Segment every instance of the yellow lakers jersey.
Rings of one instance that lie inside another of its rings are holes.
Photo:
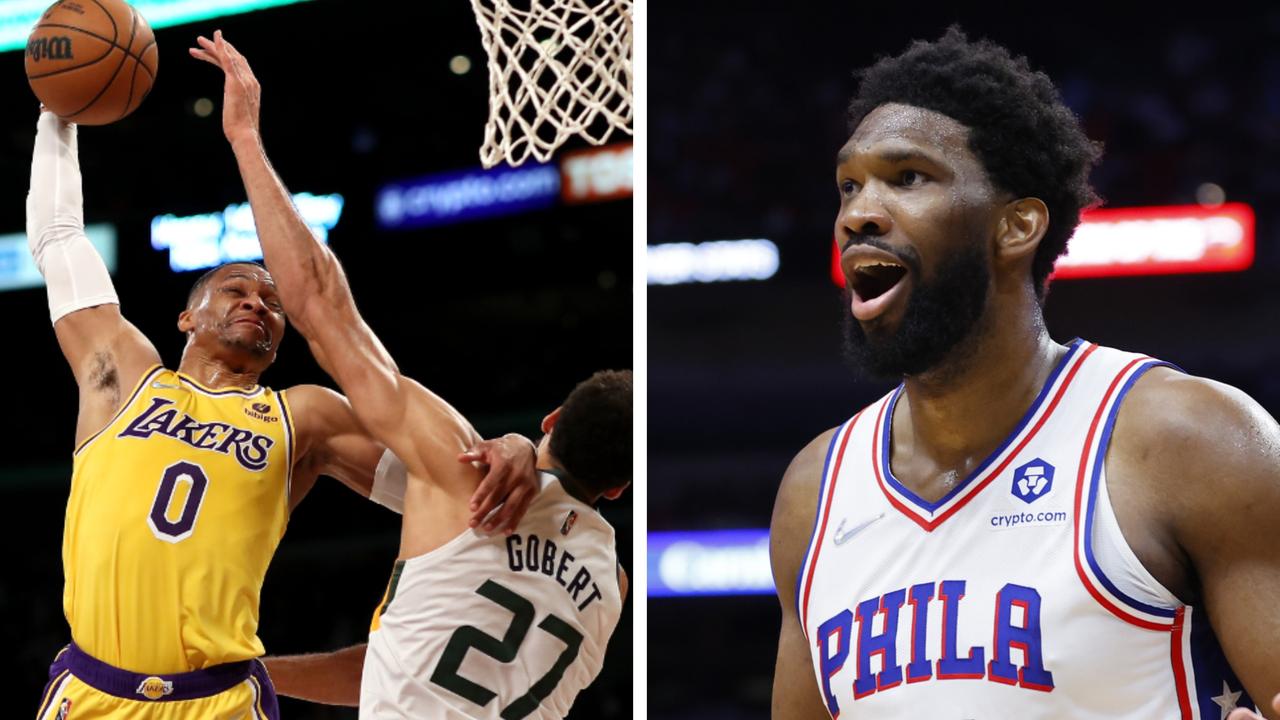
[[[259,656],[265,651],[256,634],[263,576],[287,524],[289,483],[294,451],[293,427],[285,395],[266,388],[212,390],[177,372],[157,367],[148,372],[111,423],[76,449],[64,534],[64,611],[76,643],[88,654],[124,670],[156,674],[180,673]]]

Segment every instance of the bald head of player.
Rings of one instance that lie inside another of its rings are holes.
[[[194,353],[225,364],[235,372],[261,373],[273,362],[285,329],[285,313],[269,271],[256,263],[236,262],[220,266],[200,277],[193,286],[185,308],[179,315],[178,328],[188,336],[183,358]]]
[[[593,504],[601,498],[614,499],[620,496],[632,480],[632,371],[598,371],[577,385],[562,405],[544,418],[542,424],[544,436],[538,445],[538,467],[555,471],[566,490],[582,501]]]
[[[884,59],[862,72],[860,90],[849,106],[850,137],[837,154],[836,179],[841,205],[834,227],[847,284],[846,349],[854,364],[878,376],[952,377],[993,333],[1039,334],[1043,327],[1041,311],[1052,267],[1078,223],[1081,210],[1098,201],[1088,183],[1088,173],[1100,157],[1100,148],[1088,139],[1046,75],[1031,70],[1026,60],[986,41],[972,42],[955,26],[936,42],[916,42],[900,55]]]

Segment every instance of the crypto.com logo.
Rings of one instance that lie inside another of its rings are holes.
[[[1015,469],[1011,490],[1013,496],[1029,504],[1045,495],[1052,489],[1054,470],[1053,465],[1037,458]]]

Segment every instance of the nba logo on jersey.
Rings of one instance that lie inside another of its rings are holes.
[[[68,720],[71,706],[71,699],[63,699],[59,707],[55,720]]]
[[[174,684],[170,681],[165,681],[158,677],[153,676],[145,679],[141,682],[136,692],[151,700],[157,700],[172,693]]]
[[[1054,471],[1054,467],[1041,459],[1037,458],[1017,468],[1014,474],[1011,492],[1013,496],[1029,504],[1048,493],[1052,488]]]
[[[577,515],[576,511],[570,510],[563,523],[560,530],[562,535],[567,535],[575,524],[577,519]]]

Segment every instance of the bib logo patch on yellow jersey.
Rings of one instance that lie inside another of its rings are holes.
[[[166,681],[158,677],[153,676],[145,679],[140,684],[136,692],[151,700],[157,700],[173,693],[173,683],[170,681]]]
[[[257,402],[248,407],[243,410],[246,415],[257,420],[270,423],[279,422],[280,418],[270,415],[271,409],[270,405],[265,403]]]
[[[148,438],[157,432],[198,449],[213,451],[225,455],[233,453],[236,460],[241,466],[253,471],[261,471],[267,467],[268,452],[275,442],[272,438],[222,422],[201,423],[185,413],[179,413],[172,400],[158,397],[152,399],[150,406],[133,419],[117,437]]]

